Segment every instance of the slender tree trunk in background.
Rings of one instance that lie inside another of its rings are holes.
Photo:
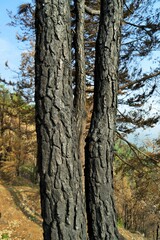
[[[35,59],[36,71],[36,122],[38,145],[38,161],[40,177],[41,201],[44,235],[44,240],[61,240],[86,239],[86,233],[85,212],[81,179],[82,175],[81,166],[77,154],[77,140],[73,133],[74,128],[73,113],[73,96],[72,87],[71,64],[71,41],[70,10],[69,1],[65,0],[37,0],[36,17],[36,55]]]
[[[84,42],[84,23],[85,5],[85,1],[83,0],[75,0],[75,6],[76,20],[76,24],[75,39],[74,37],[75,43],[75,95],[74,100],[75,114],[75,118],[77,127],[79,151],[79,157],[81,161],[82,165],[84,165],[85,154],[84,151],[84,134],[85,130],[86,110],[86,103],[85,101],[86,97],[85,80],[86,82],[85,75],[85,63]]]
[[[159,240],[159,231],[160,227],[158,223],[157,222],[156,235],[156,240]]]
[[[88,219],[89,236],[91,240],[101,240],[106,239],[115,240],[119,238],[116,224],[115,209],[113,199],[113,178],[112,167],[114,143],[115,119],[117,104],[117,94],[118,78],[117,74],[118,70],[118,61],[120,42],[120,28],[122,16],[122,0],[101,0],[101,10],[99,31],[96,46],[95,78],[94,102],[93,117],[92,115],[91,125],[86,142],[86,163],[85,167],[86,199]]]

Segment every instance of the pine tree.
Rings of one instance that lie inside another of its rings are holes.
[[[113,170],[112,170],[114,142],[115,122],[116,117],[117,101],[118,73],[118,63],[120,43],[120,33],[122,17],[122,8],[123,6],[122,1],[101,1],[101,11],[99,29],[96,45],[95,77],[94,100],[94,105],[90,128],[86,143],[86,156],[85,173],[87,213],[88,218],[89,234],[90,239],[119,239],[116,224],[113,196]]]
[[[36,55],[35,59],[36,67],[36,122],[38,146],[38,164],[40,176],[40,186],[44,236],[45,240],[54,239],[86,239],[85,207],[84,200],[84,196],[81,179],[82,175],[81,164],[78,158],[78,147],[77,128],[73,112],[73,98],[71,68],[71,37],[70,14],[70,7],[69,2],[64,0],[60,1],[41,1],[37,1],[36,18]]]
[[[76,45],[75,87],[74,106],[73,105],[73,95],[71,77],[71,37],[70,26],[69,3],[65,1],[61,1],[61,5],[58,5],[58,0],[51,4],[46,4],[46,2],[37,1],[36,20],[36,119],[38,146],[38,161],[40,176],[40,180],[42,211],[44,234],[44,239],[87,239],[87,235],[86,226],[88,226],[89,239],[118,239],[113,201],[112,172],[113,148],[113,136],[115,128],[115,119],[117,96],[118,76],[117,78],[120,40],[120,28],[122,17],[122,1],[101,1],[101,17],[99,35],[97,42],[97,48],[95,78],[95,92],[94,101],[95,107],[91,127],[91,131],[87,140],[85,180],[86,184],[86,196],[88,221],[85,220],[85,210],[84,195],[81,180],[82,172],[78,147],[81,130],[82,119],[81,115],[84,110],[84,74],[83,75],[84,63],[79,61],[80,55],[84,60],[83,45],[83,24],[84,2],[76,1],[76,33],[81,39],[77,38]],[[96,178],[99,174],[103,177],[100,179]],[[92,143],[96,145],[92,149]],[[98,198],[96,194],[100,194]],[[101,169],[98,167],[102,165]],[[97,198],[96,202],[93,201]]]

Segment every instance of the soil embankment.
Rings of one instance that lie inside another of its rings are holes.
[[[36,223],[35,223],[28,218],[26,216],[15,203],[14,199],[7,187],[6,188],[0,180],[0,239],[21,240],[42,240],[42,228]]]

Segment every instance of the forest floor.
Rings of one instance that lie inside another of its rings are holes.
[[[0,239],[13,240],[43,240],[42,234],[41,219],[38,212],[40,211],[40,205],[37,196],[38,191],[34,188],[23,186],[12,186],[5,183],[0,180]]]
[[[124,239],[122,240],[149,240],[145,238],[139,233],[132,233],[129,231],[123,228],[120,228],[119,226],[119,232],[123,237]]]
[[[0,239],[13,240],[43,240],[42,226],[41,228],[42,222],[40,215],[40,207],[39,192],[37,187],[33,186],[29,186],[25,185],[21,186],[15,184],[0,180]],[[124,240],[144,240],[141,234],[134,234],[122,228],[118,228]]]

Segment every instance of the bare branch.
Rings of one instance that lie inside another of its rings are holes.
[[[100,10],[95,10],[85,5],[85,12],[91,15],[100,15]]]
[[[139,161],[141,162],[141,164],[147,167],[149,166],[147,164],[143,164],[145,163],[141,161],[143,160],[139,158],[138,153],[142,154],[142,155],[151,160],[152,160],[153,164],[154,163],[159,169],[160,167],[158,164],[157,160],[145,153],[139,149],[134,145],[131,143],[126,139],[118,132],[116,132],[120,139],[121,139],[128,144],[128,145],[134,153]]]
[[[135,168],[135,167],[124,160],[119,154],[115,153],[113,154],[120,159],[123,163],[127,165],[132,169],[133,169],[138,172],[141,172],[139,170]]]
[[[89,85],[91,86],[86,86],[86,93],[93,93],[94,91],[94,86],[92,85],[93,86]]]

